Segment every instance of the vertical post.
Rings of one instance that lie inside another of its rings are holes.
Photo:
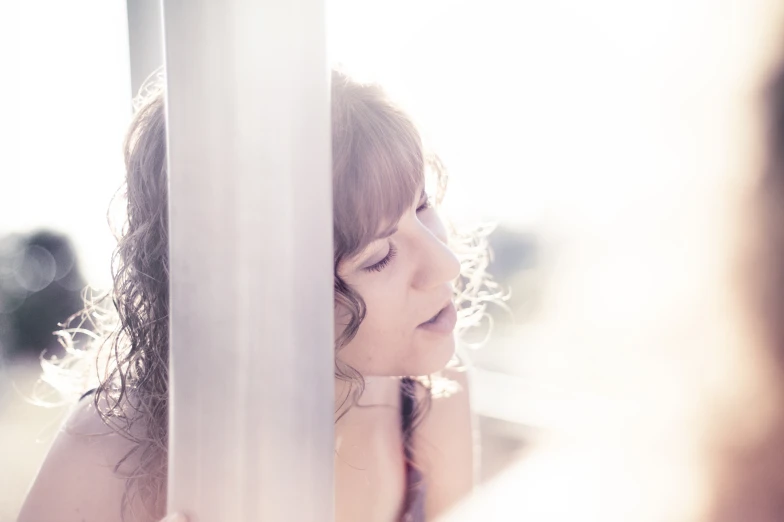
[[[169,511],[185,510],[200,522],[268,520],[327,521],[333,520],[333,291],[331,193],[330,76],[325,49],[324,0],[163,0],[170,186],[171,313]]]

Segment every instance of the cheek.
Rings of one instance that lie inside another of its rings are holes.
[[[400,336],[401,325],[404,320],[402,311],[405,310],[405,306],[391,298],[375,299],[371,296],[363,297],[366,307],[366,314],[354,339],[361,337],[367,341],[378,340],[390,336]],[[336,303],[334,311],[335,340],[337,341],[351,322],[354,316],[347,307]]]
[[[350,366],[365,376],[401,375],[401,363],[405,358],[406,347],[411,344],[412,328],[407,328],[400,309],[388,301],[375,303],[368,299],[366,316],[353,339],[338,351],[337,356],[340,361]],[[347,310],[336,310],[336,335],[343,331],[347,322]]]

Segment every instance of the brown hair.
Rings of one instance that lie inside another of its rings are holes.
[[[94,403],[104,422],[135,445],[114,470],[125,475],[127,484],[122,509],[124,517],[131,506],[142,505],[152,517],[162,516],[165,504],[167,433],[169,313],[168,289],[169,275],[165,112],[163,90],[146,85],[125,141],[126,182],[125,186],[126,216],[112,264],[114,284],[111,294],[114,310],[101,313],[101,301],[89,304],[77,319],[99,321],[105,334],[96,338],[94,346],[99,368]],[[332,111],[335,301],[350,311],[350,321],[336,342],[336,352],[356,335],[367,308],[362,298],[336,273],[339,262],[357,253],[375,237],[381,227],[397,221],[414,200],[428,170],[437,178],[436,204],[441,201],[447,177],[437,156],[427,154],[414,124],[377,85],[358,83],[337,70],[332,77]],[[456,235],[463,247],[456,249],[464,271],[456,285],[457,302],[463,322],[477,323],[483,316],[485,303],[499,296],[484,274],[488,258],[483,234]],[[365,388],[361,374],[336,359],[335,376],[353,384],[350,407]],[[80,331],[77,326],[58,332],[75,360],[85,360],[85,353],[73,348],[72,334]],[[427,410],[429,392],[424,402],[415,406],[414,419],[403,439],[408,443],[412,432]],[[409,379],[403,389],[414,396],[416,386],[429,388],[429,378]]]

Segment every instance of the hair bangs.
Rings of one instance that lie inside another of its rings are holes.
[[[342,149],[333,150],[334,174],[334,218],[336,258],[352,257],[386,230],[394,226],[405,212],[415,204],[424,185],[424,158],[420,136],[412,122],[398,110],[384,104],[361,103],[351,107],[343,125],[333,130],[339,134],[332,141],[342,144]]]

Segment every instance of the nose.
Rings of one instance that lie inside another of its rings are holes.
[[[456,255],[448,246],[448,234],[442,222],[437,218],[423,224],[420,242],[418,261],[418,268],[415,274],[413,285],[416,289],[425,290],[443,285],[456,279],[460,273],[460,263]]]

